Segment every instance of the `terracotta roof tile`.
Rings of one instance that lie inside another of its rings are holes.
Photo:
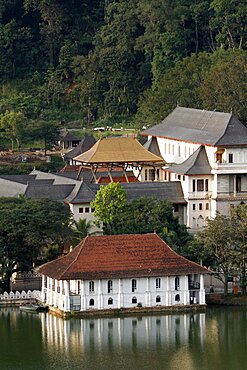
[[[139,277],[177,275],[200,273],[204,274],[209,272],[207,269],[178,255],[156,234],[133,234],[131,235],[91,236],[86,237],[75,249],[66,256],[43,265],[39,268],[39,272],[53,278],[58,280],[89,279]]]

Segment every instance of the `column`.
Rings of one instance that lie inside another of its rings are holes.
[[[188,280],[188,276],[186,276],[188,275],[184,276],[184,305],[186,305],[190,303],[189,296],[189,291]]]
[[[54,296],[54,307],[57,307],[57,300],[58,296],[57,298],[58,291],[57,293],[58,283],[58,282],[55,278],[54,294],[53,292]]]
[[[150,284],[150,279],[148,276],[146,279],[146,289],[145,302],[147,307],[151,306],[151,299]]]
[[[83,279],[81,282],[81,311],[84,311],[86,309],[85,294],[85,283]]]
[[[165,305],[168,306],[169,306],[169,300],[170,302],[169,297],[170,292],[169,289],[170,289],[169,282],[169,278],[168,276],[164,279],[166,279],[166,283],[165,296]]]
[[[46,279],[45,275],[42,275],[42,279],[41,292],[41,301],[44,302],[45,302],[45,277]]]
[[[64,311],[70,311],[70,303],[69,288],[69,281],[65,280],[64,283],[65,296],[64,307]]]
[[[199,299],[199,304],[205,304],[205,296],[204,281],[204,277],[201,273],[200,278],[200,284]]]
[[[121,277],[120,279],[119,277],[118,284],[118,308],[120,308],[124,306],[123,297],[122,281]]]
[[[98,283],[98,309],[102,309],[104,308],[103,305],[103,299],[102,284],[102,280],[99,280]]]

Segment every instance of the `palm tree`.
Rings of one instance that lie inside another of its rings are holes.
[[[79,221],[75,221],[75,241],[77,242],[82,241],[80,240],[86,237],[86,236],[90,234],[90,230],[92,227],[91,221],[87,221],[86,219],[80,219]]]

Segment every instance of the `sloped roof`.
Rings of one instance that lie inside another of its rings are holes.
[[[71,184],[63,184],[59,185],[49,184],[44,184],[40,185],[37,183],[33,183],[28,185],[25,192],[25,196],[28,198],[37,199],[48,199],[52,200],[61,201],[62,202],[72,191],[75,185]]]
[[[64,129],[60,131],[60,136],[59,134],[60,140],[61,141],[65,142],[66,141],[80,141],[80,138],[77,137],[70,133],[68,130]]]
[[[94,279],[124,278],[158,276],[168,276],[194,274],[204,274],[209,272],[207,269],[178,255],[161,239],[155,234],[133,234],[131,235],[88,236],[71,252],[67,255],[51,262],[44,264],[37,270],[42,274],[58,280],[68,280],[81,279],[85,280]]]
[[[142,162],[140,163],[151,162],[153,163],[158,162],[163,162],[163,159],[151,153],[147,150],[134,138],[129,138],[122,137],[120,138],[105,138],[98,140],[94,146],[86,152],[74,158],[74,160],[84,163],[92,164],[103,163],[135,163]]]
[[[89,150],[96,142],[95,138],[92,136],[85,136],[79,143],[78,145],[66,154],[64,156],[65,159],[72,159],[77,156]]]
[[[66,197],[65,202],[68,203],[74,204],[81,203],[88,203],[95,199],[95,192],[85,183],[83,182],[75,186],[71,193]]]
[[[152,153],[160,157],[161,157],[161,155],[159,147],[157,140],[157,138],[156,137],[152,137],[143,145],[144,147],[145,148]]]
[[[154,197],[160,200],[165,200],[169,201],[174,204],[186,204],[180,182],[175,181],[173,182],[143,182],[121,183],[121,186],[126,190],[127,194],[127,201],[130,201],[144,197]],[[89,203],[95,199],[96,192],[100,189],[100,184],[87,184],[83,183],[80,187],[75,187],[71,195],[66,198],[65,201],[72,204],[81,203]]]
[[[247,145],[247,128],[234,116],[230,113],[217,112],[190,108],[176,107],[162,122],[142,132],[142,135],[149,135],[157,137],[164,137],[172,139],[196,143],[212,145],[214,146],[219,145]]]
[[[200,146],[190,157],[183,162],[179,164],[174,164],[171,166],[167,168],[167,170],[174,173],[190,175],[206,175],[211,174],[211,167],[209,163],[206,151],[204,146]]]

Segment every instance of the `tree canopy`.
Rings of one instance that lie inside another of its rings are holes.
[[[212,269],[219,273],[219,277],[224,282],[225,288],[225,294],[227,294],[228,286],[228,280],[229,276],[235,276],[238,280],[240,277],[240,283],[243,288],[244,293],[246,289],[246,273],[247,241],[247,205],[239,205],[238,207],[232,208],[229,216],[223,215],[218,213],[214,220],[208,220],[207,227],[196,236],[194,248],[195,252],[200,254],[200,258],[205,259],[211,258]],[[222,273],[223,278],[220,277]]]
[[[19,271],[29,271],[35,263],[38,256],[41,252],[43,248],[56,245],[61,246],[70,240],[72,233],[70,225],[71,221],[69,208],[65,205],[51,200],[32,200],[22,197],[18,198],[0,198],[0,289],[9,290],[9,285],[10,279],[13,273]]]
[[[0,0],[0,113],[5,115],[7,111],[21,112],[29,120],[45,121],[79,119],[85,124],[90,124],[97,119],[109,119],[113,117],[134,116],[138,110],[138,121],[145,122],[145,112],[148,111],[147,122],[156,123],[156,119],[170,112],[177,104],[206,109],[232,111],[246,123],[246,110],[243,106],[246,99],[246,87],[243,82],[246,78],[246,20],[247,5],[245,0],[171,0],[84,0],[80,1],[58,0]],[[213,55],[226,51],[224,63],[214,61]]]
[[[90,204],[94,210],[94,215],[98,221],[103,223],[104,234],[126,234],[151,233],[156,232],[173,248],[184,253],[186,245],[193,238],[189,235],[185,226],[179,224],[178,218],[174,217],[172,205],[166,201],[159,200],[155,198],[142,198],[127,202],[126,193],[119,183],[110,183],[109,185],[100,187],[100,189],[96,194],[95,200]]]

